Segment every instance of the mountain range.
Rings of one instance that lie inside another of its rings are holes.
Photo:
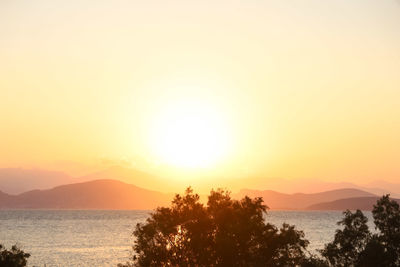
[[[27,191],[39,189],[50,189],[56,186],[102,179],[108,179],[117,180],[144,188],[150,188],[162,192],[175,192],[183,190],[185,185],[182,183],[181,189],[176,189],[177,187],[168,179],[144,172],[133,168],[114,165],[103,170],[87,174],[83,176],[73,177],[63,172],[35,169],[9,168],[0,168],[0,190],[8,194],[20,194]],[[277,178],[264,177],[236,178],[215,178],[215,181],[220,181],[220,186],[235,191],[240,191],[244,183],[248,187],[257,189],[261,188],[288,194],[292,194],[300,192],[310,194],[346,188],[352,188],[368,192],[377,195],[389,194],[393,197],[400,198],[400,184],[390,183],[383,181],[375,181],[360,185],[347,182],[331,182],[312,179],[299,179],[293,180]],[[198,190],[200,185],[193,183],[196,181],[189,181]],[[211,188],[204,187],[205,193]]]
[[[306,208],[309,210],[344,210],[348,209],[353,210],[359,209],[362,210],[370,210],[380,197],[353,197],[355,198],[350,198],[340,199],[328,202],[324,202],[316,204],[311,205]],[[396,200],[400,205],[400,199],[393,199]]]
[[[78,180],[62,172],[36,169],[8,168],[0,168],[0,190],[9,194],[19,194],[30,190],[39,189],[46,189],[54,187],[60,185],[73,183],[78,181]]]
[[[20,194],[28,191],[40,189],[41,190],[50,189],[56,186],[75,183],[104,179],[118,180],[124,182],[137,185],[137,186],[145,188],[151,188],[155,190],[166,192],[173,191],[171,186],[166,179],[161,178],[136,169],[118,166],[111,166],[109,168],[82,176],[74,177],[62,172],[37,169],[9,168],[0,168],[0,191],[10,194]]]
[[[340,199],[350,198],[367,197],[377,197],[377,196],[368,192],[356,189],[348,188],[344,188],[317,193],[307,194],[302,193],[288,194],[276,192],[277,191],[267,190],[261,191],[257,190],[243,189],[239,193],[234,195],[235,198],[241,198],[245,196],[254,197],[262,197],[265,203],[272,209],[283,209],[287,210],[296,209],[308,209],[309,206],[324,202],[328,202]]]
[[[136,209],[140,210],[153,209],[158,206],[164,206],[169,204],[173,197],[173,195],[145,189],[119,181],[113,180],[95,180],[93,181],[64,185],[45,190],[34,190],[16,195],[9,195],[0,191],[0,208],[3,209]]]
[[[0,209],[125,209],[148,210],[155,209],[156,207],[169,205],[174,195],[145,189],[134,185],[115,180],[103,179],[65,185],[55,187],[51,189],[41,190],[34,190],[19,194],[11,195],[0,191]],[[307,194],[302,193],[290,194],[281,193],[270,190],[261,191],[257,190],[244,189],[237,193],[232,195],[233,198],[239,199],[245,196],[256,197],[262,197],[267,206],[271,209],[300,210],[331,210],[358,209],[371,210],[379,196],[373,194],[365,191],[349,188],[345,188],[317,193]]]

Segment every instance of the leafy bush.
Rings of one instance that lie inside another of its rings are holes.
[[[136,238],[133,248],[135,253],[131,263],[125,266],[230,266],[300,266],[306,259],[306,248],[308,244],[303,232],[296,230],[294,226],[284,224],[279,229],[275,226],[265,222],[263,216],[267,209],[261,198],[253,199],[246,197],[239,201],[231,199],[230,194],[224,190],[211,191],[206,206],[199,202],[199,195],[194,194],[189,187],[184,196],[176,195],[171,206],[158,208],[144,224],[137,224],[134,234]]]
[[[27,260],[30,256],[30,254],[26,253],[15,245],[10,248],[12,249],[8,250],[4,247],[4,246],[0,244],[0,266],[3,267],[22,267],[27,266]]]
[[[400,213],[399,204],[395,201],[389,199],[389,194],[378,200],[372,211],[375,227],[378,233],[372,234],[369,230],[367,224],[367,219],[359,209],[353,213],[348,210],[344,212],[344,218],[337,223],[345,227],[341,230],[337,230],[333,241],[325,245],[325,247],[321,252],[322,256],[328,261],[331,266],[346,267],[352,266],[357,267],[373,267],[377,266],[384,267],[391,267],[400,266]]]

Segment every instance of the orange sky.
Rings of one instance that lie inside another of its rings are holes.
[[[72,1],[1,1],[0,9],[0,167],[16,167],[61,170],[73,175],[79,175],[113,165],[126,165],[168,178],[195,179],[202,177],[280,177],[289,179],[316,178],[331,181],[366,182],[379,179],[396,182],[400,179],[400,5],[395,1],[356,0],[352,1],[187,1],[114,1],[110,2]]]

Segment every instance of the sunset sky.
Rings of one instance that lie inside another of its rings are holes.
[[[117,165],[124,165],[167,178],[198,179],[205,177],[275,177],[289,179],[307,178],[360,183],[376,180],[400,182],[400,2],[393,0],[377,0],[209,1],[19,1],[4,0],[0,5],[0,167],[36,168],[62,171],[75,176]]]

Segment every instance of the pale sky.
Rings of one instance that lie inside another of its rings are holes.
[[[125,164],[158,175],[248,177],[317,178],[331,181],[366,182],[379,179],[395,182],[400,181],[400,3],[394,0],[358,0],[194,1],[5,1],[0,3],[0,166],[60,170],[75,175],[102,168],[107,164]],[[183,121],[190,129],[179,125],[170,131],[169,126]],[[185,136],[204,128],[199,134],[186,140]],[[176,137],[176,128],[183,134]]]

